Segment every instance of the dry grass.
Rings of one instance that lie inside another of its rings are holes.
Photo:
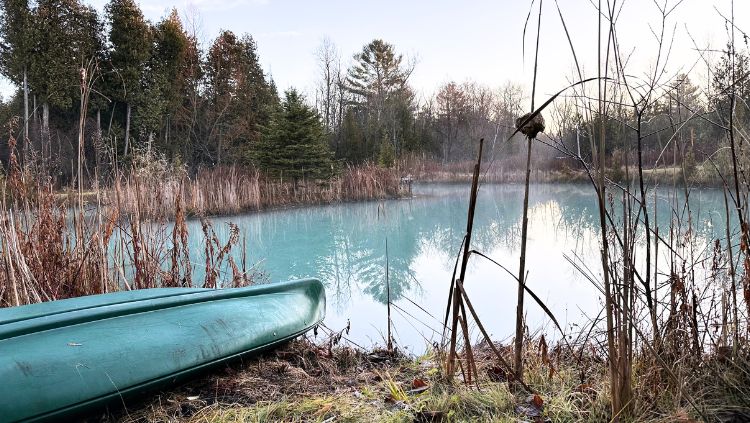
[[[348,166],[338,175],[327,181],[288,181],[265,178],[257,169],[228,167],[200,171],[193,178],[178,172],[154,172],[150,170],[131,173],[128,177],[116,179],[113,189],[107,191],[104,196],[106,203],[114,204],[119,194],[124,212],[133,213],[138,204],[142,214],[153,218],[174,216],[173,203],[177,197],[183,198],[186,213],[193,215],[217,215],[299,205],[392,198],[404,193],[398,169],[388,169],[369,164],[357,166]]]
[[[474,163],[470,161],[450,162],[443,163],[427,159],[410,157],[400,161],[399,166],[404,174],[410,175],[416,180],[426,182],[458,182],[471,183]],[[525,179],[525,169],[521,169],[514,166],[508,166],[504,163],[490,160],[483,167],[481,174],[482,181],[490,183],[523,183]],[[579,182],[588,180],[584,172],[561,165],[558,169],[532,169],[530,177],[532,181],[537,183],[558,182]]]
[[[143,157],[136,160],[134,170],[127,176],[117,177],[110,188],[64,193],[56,192],[51,181],[19,166],[14,139],[9,138],[10,164],[7,178],[2,180],[2,202],[0,212],[0,307],[12,306],[115,291],[159,287],[195,286],[210,287],[248,285],[257,277],[236,263],[229,251],[235,248],[241,235],[237,227],[232,225],[228,242],[219,241],[207,216],[292,205],[385,198],[399,196],[402,188],[397,170],[368,165],[347,168],[338,176],[328,181],[303,181],[296,183],[266,179],[254,169],[220,168],[200,172],[190,179],[183,170],[152,157]],[[192,267],[186,222],[186,215],[200,215],[206,250],[205,280],[192,280]],[[169,218],[175,224],[166,225]]]
[[[179,197],[175,200],[176,224],[169,230],[166,224],[143,219],[138,211],[130,215],[121,215],[119,207],[97,208],[92,211],[70,206],[68,202],[60,203],[49,185],[28,185],[20,175],[14,174],[6,187],[14,201],[11,205],[6,203],[0,208],[0,306],[12,306],[122,290],[176,286],[196,286],[214,287],[221,284],[237,286],[252,283],[253,275],[240,274],[228,253],[237,241],[221,245],[214,235],[206,239],[208,255],[206,281],[191,281],[191,262],[187,245],[187,231]],[[227,261],[233,271],[231,277],[224,277],[217,283],[217,274],[226,267]],[[204,220],[204,232],[213,234],[210,221]]]
[[[549,421],[556,422],[601,422],[610,420],[609,381],[606,361],[592,344],[573,349],[559,345],[543,353],[542,339],[527,339],[524,357],[527,381],[537,392],[538,398],[511,389],[488,346],[480,344],[474,347],[479,378],[471,385],[449,380],[443,372],[443,353],[430,351],[419,357],[388,356],[382,351],[366,352],[325,342],[316,344],[304,338],[261,356],[234,363],[221,370],[144,401],[127,401],[127,411],[117,408],[103,418],[108,422],[331,422],[335,421],[450,422],[474,421],[487,422]],[[750,361],[737,362],[718,379],[710,368],[715,361],[707,360],[703,366],[696,367],[684,381],[682,389],[698,395],[709,421],[743,422],[750,418],[746,394],[749,388]],[[653,383],[654,364],[637,359],[634,368],[635,389],[638,394],[631,421],[692,423],[700,421],[680,396],[680,389]],[[512,357],[512,346],[498,346],[508,360]]]
[[[384,352],[366,353],[347,347],[322,347],[305,340],[294,342],[283,348],[252,360],[226,368],[222,372],[185,385],[174,391],[161,394],[146,403],[109,417],[112,421],[133,422],[192,421],[226,422],[231,421],[397,421],[401,422],[424,421],[514,421],[518,416],[515,406],[526,402],[525,396],[515,397],[504,382],[490,379],[491,360],[479,360],[485,375],[481,381],[481,390],[466,385],[447,382],[435,353],[428,353],[421,357],[408,359],[400,356],[388,356]],[[554,415],[564,411],[553,402],[545,407]]]

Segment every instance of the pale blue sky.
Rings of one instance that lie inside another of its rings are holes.
[[[281,91],[292,85],[310,93],[318,74],[314,53],[324,36],[328,36],[338,47],[345,65],[351,62],[352,55],[374,38],[381,38],[395,45],[398,51],[419,60],[411,82],[420,94],[430,95],[439,84],[451,80],[462,81],[469,79],[496,87],[508,80],[522,84],[530,91],[533,67],[532,54],[536,21],[536,5],[529,28],[526,62],[522,60],[522,31],[531,0],[467,0],[461,1],[431,0],[190,0],[139,1],[147,18],[155,22],[175,5],[182,15],[199,15],[202,40],[207,44],[223,29],[252,34],[257,41],[260,58],[265,70],[271,72]],[[668,22],[669,30],[677,29],[669,72],[677,72],[681,66],[687,71],[698,59],[685,27],[701,46],[722,47],[727,40],[723,22],[714,7],[728,15],[731,0],[683,0]],[[573,60],[553,0],[544,0],[541,41],[537,103],[566,84],[566,80],[572,78]],[[659,29],[660,19],[655,3],[663,4],[665,0],[620,0],[617,4],[624,4],[618,30],[624,55],[632,51],[630,72],[640,74],[653,64],[655,55],[654,38],[649,28]],[[558,0],[585,71],[590,76],[596,74],[596,13],[591,0]],[[735,15],[740,26],[750,20],[750,0],[735,0]],[[699,65],[693,72],[695,78],[705,78],[705,69]],[[107,0],[91,0],[91,4],[101,11]],[[679,0],[666,0],[670,7]]]

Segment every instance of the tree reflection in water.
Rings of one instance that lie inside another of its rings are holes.
[[[439,316],[443,306],[456,253],[463,237],[469,186],[462,184],[423,184],[414,186],[415,197],[408,199],[316,206],[217,218],[213,219],[217,233],[223,241],[228,235],[228,228],[219,222],[232,222],[238,225],[246,238],[249,259],[273,281],[307,277],[318,277],[326,284],[330,319],[359,319],[361,326],[373,325],[376,331],[385,327],[384,306],[386,299],[385,272],[385,241],[387,236],[389,248],[389,269],[392,301],[405,309],[409,299]],[[547,297],[561,302],[558,312],[567,313],[567,299],[560,299],[576,274],[562,258],[563,253],[574,252],[585,259],[598,260],[598,218],[594,192],[588,185],[570,184],[536,184],[530,188],[530,282],[544,300],[547,288]],[[517,266],[523,186],[510,184],[494,185],[485,184],[481,188],[475,217],[473,247],[512,269]],[[721,191],[697,190],[690,194],[698,236],[709,241],[715,235],[712,228],[723,227]],[[466,283],[473,295],[483,296],[489,285],[502,285],[508,294],[515,292],[514,282],[493,268],[472,259],[468,277],[487,282]],[[668,209],[673,194],[658,191],[659,223],[662,233],[668,233],[671,214]],[[191,254],[195,264],[203,261],[203,242],[198,222],[191,222]],[[580,281],[581,286],[571,290],[579,293],[594,289]],[[202,266],[195,265],[194,280],[202,280]],[[413,345],[423,342],[415,335],[404,341]],[[592,292],[587,301],[596,305],[596,293]],[[575,310],[576,298],[570,298],[570,307]],[[240,261],[240,248],[232,251]],[[555,280],[540,280],[543,276]]]

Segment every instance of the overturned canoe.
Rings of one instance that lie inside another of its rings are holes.
[[[181,377],[244,354],[263,350],[303,334],[322,321],[325,313],[325,292],[320,281],[310,279],[242,288],[218,290],[193,288],[163,288],[105,294],[4,309],[0,309],[0,422],[56,419],[119,399],[126,395],[173,382]]]

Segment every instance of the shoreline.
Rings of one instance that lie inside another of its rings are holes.
[[[87,420],[125,423],[144,422],[230,422],[243,421],[266,422],[332,422],[336,421],[439,422],[461,421],[556,422],[566,421],[597,422],[610,421],[609,384],[606,361],[593,346],[566,347],[559,345],[547,347],[543,337],[527,340],[525,381],[535,392],[526,392],[517,385],[507,380],[506,373],[495,360],[487,345],[478,344],[473,348],[480,379],[465,384],[459,371],[452,381],[447,379],[442,364],[443,352],[433,350],[417,357],[409,357],[379,349],[365,351],[348,345],[333,333],[331,338],[314,341],[305,336],[279,348],[248,359],[238,361],[168,390],[124,400],[125,408],[118,404],[98,417]],[[681,396],[677,388],[664,381],[655,385],[642,385],[633,421],[696,423],[697,414]],[[736,398],[717,407],[715,402],[720,399],[708,394],[699,406],[711,412],[710,416],[721,421],[743,421],[750,411],[742,408]],[[706,366],[685,380],[684,389],[706,389],[711,382],[709,369],[716,370],[718,357],[706,359]],[[659,367],[639,357],[635,378],[646,378]],[[512,347],[496,344],[509,360]],[[714,395],[724,386],[715,380],[710,392]]]

